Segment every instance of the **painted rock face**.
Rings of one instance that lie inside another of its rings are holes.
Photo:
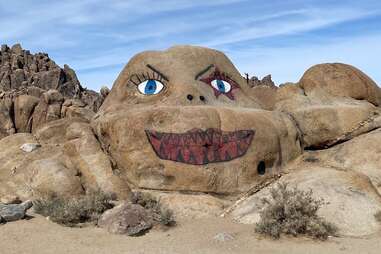
[[[162,51],[150,51],[141,53],[132,58],[119,76],[104,104],[94,119],[92,124],[100,140],[114,159],[121,174],[130,183],[138,187],[151,189],[197,191],[223,193],[230,193],[244,191],[257,181],[261,175],[278,169],[282,164],[300,153],[300,149],[295,127],[288,117],[278,112],[265,111],[251,98],[247,96],[249,87],[230,61],[223,53],[205,48],[186,46],[181,46]]]

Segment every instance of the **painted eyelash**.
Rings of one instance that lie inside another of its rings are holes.
[[[156,80],[164,83],[167,81],[161,75],[153,71],[151,72],[144,72],[137,74],[132,74],[130,77],[129,81],[134,84],[137,85],[147,80]]]

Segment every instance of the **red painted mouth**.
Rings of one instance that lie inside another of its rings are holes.
[[[246,153],[251,143],[255,133],[255,130],[243,130],[228,132],[210,128],[204,131],[200,129],[194,129],[184,133],[166,133],[149,130],[146,130],[147,137],[155,152],[160,159],[167,160],[196,165],[202,165],[210,163],[229,161],[242,156]]]

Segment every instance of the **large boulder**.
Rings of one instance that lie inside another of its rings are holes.
[[[279,182],[287,183],[291,187],[295,186],[303,190],[312,190],[313,196],[317,199],[323,198],[325,203],[319,211],[319,215],[338,226],[340,235],[362,236],[379,232],[381,225],[374,216],[381,210],[381,164],[380,155],[381,129],[377,129],[336,146],[325,150],[306,152],[294,162],[288,165],[286,170],[287,174],[282,177]],[[261,190],[257,193],[249,197],[232,209],[231,216],[239,222],[249,224],[257,223],[260,219],[260,211],[267,205],[260,200],[269,196],[269,190],[274,184]]]
[[[307,95],[323,91],[331,95],[339,97],[348,97],[360,100],[366,100],[377,106],[381,105],[381,90],[373,80],[372,80],[365,74],[353,66],[339,63],[334,63],[330,64],[322,64],[316,65],[307,70],[300,81],[300,85],[304,90]]]
[[[39,102],[39,99],[36,97],[28,95],[21,95],[16,98],[14,102],[14,109],[15,127],[17,132],[31,132],[32,124],[32,115],[34,110],[36,106]]]
[[[308,161],[308,160],[323,163],[333,168],[341,169],[347,171],[354,171],[360,174],[367,176],[375,189],[381,194],[381,145],[380,147],[381,139],[381,127],[368,133],[361,135],[343,143],[337,145],[329,149],[305,153],[302,158]]]
[[[297,131],[292,121],[286,114],[264,110],[246,93],[250,88],[229,60],[223,53],[214,50],[198,47],[184,46],[171,48],[162,52],[145,52],[133,57],[119,76],[101,108],[92,120],[92,125],[105,150],[114,158],[122,175],[137,187],[160,190],[175,190],[222,193],[237,193],[248,189],[265,174],[279,171],[282,166],[301,153]],[[152,95],[146,94],[140,89],[150,80],[157,79],[155,85],[163,89]],[[221,91],[214,87],[216,80],[223,84],[227,90]]]
[[[9,99],[1,99],[0,102],[0,139],[4,137],[15,133],[16,132],[13,119],[12,117],[13,115],[13,110],[14,108],[13,101]]]
[[[329,147],[335,144],[349,139],[362,133],[365,133],[372,129],[381,127],[381,123],[378,119],[381,114],[381,109],[366,101],[360,101],[349,98],[340,98],[325,94],[306,95],[302,89],[296,84],[291,84],[282,87],[277,90],[275,108],[276,111],[287,113],[293,120],[298,128],[303,148],[308,148],[316,149]]]
[[[28,133],[20,133],[3,138],[0,142],[0,196],[15,194],[23,200],[53,193],[62,196],[70,196],[82,194],[86,190],[95,190],[99,189],[107,193],[115,194],[120,198],[126,198],[129,193],[129,189],[126,183],[117,176],[108,157],[102,150],[87,121],[83,119],[70,118],[50,122],[38,130],[35,137]],[[25,151],[21,148],[26,144],[39,144],[39,147],[32,151]]]
[[[153,222],[151,217],[147,211],[143,207],[139,205],[126,202],[112,209],[107,211],[102,215],[98,221],[98,226],[105,229],[110,233],[117,234],[125,234],[129,236],[135,236],[143,234],[153,226]]]
[[[281,178],[280,182],[287,183],[289,187],[298,187],[299,189],[307,191],[312,190],[314,199],[323,199],[326,203],[319,209],[318,214],[338,227],[340,235],[353,236],[361,236],[373,234],[377,232],[381,229],[381,224],[376,220],[375,216],[381,209],[381,199],[379,194],[374,188],[366,176],[352,171],[347,172],[337,169],[316,165],[300,164],[297,171],[291,173]],[[254,224],[260,221],[260,211],[266,207],[266,204],[262,202],[263,198],[270,197],[269,189],[275,185],[271,185],[247,199],[236,207],[231,214],[232,218],[239,222],[247,224]]]
[[[0,140],[0,196],[4,196],[14,194],[18,196],[23,200],[51,193],[56,193],[59,195],[76,195],[82,193],[83,189],[81,184],[81,180],[78,176],[78,171],[74,168],[68,166],[65,162],[62,150],[57,145],[44,145],[32,152],[25,152],[20,147],[27,143],[38,143],[35,137],[28,133],[19,133],[4,138]]]

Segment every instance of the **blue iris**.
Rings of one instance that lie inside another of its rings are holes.
[[[156,81],[154,80],[149,80],[146,85],[144,91],[145,94],[154,94],[157,89]]]
[[[217,86],[219,91],[223,93],[227,90],[226,89],[224,82],[221,80],[217,80]]]

